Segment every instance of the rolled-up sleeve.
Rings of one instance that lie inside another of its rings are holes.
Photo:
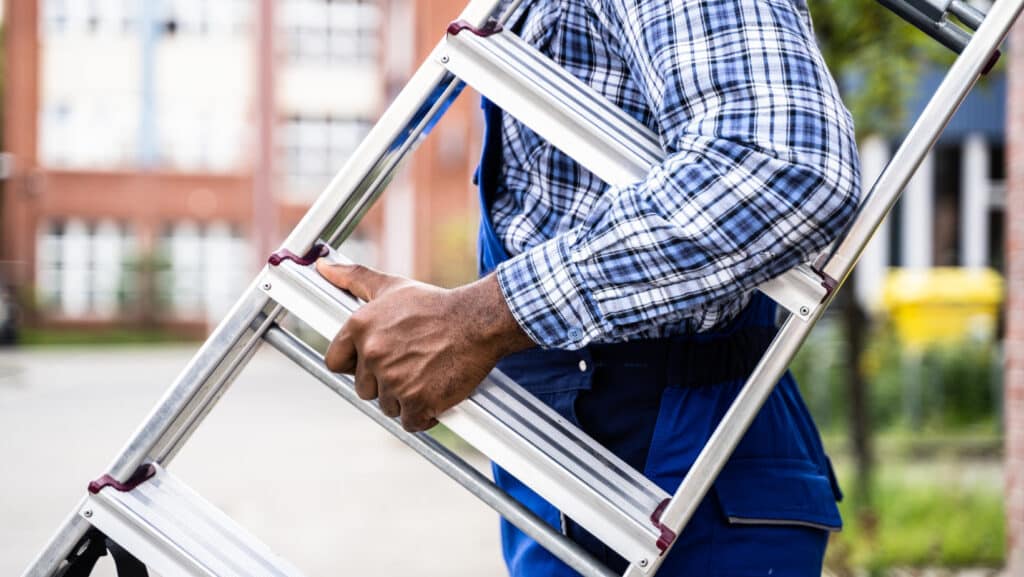
[[[500,264],[497,277],[513,315],[533,340],[544,347],[576,349],[598,339],[626,337],[651,326],[677,322],[722,299],[735,298],[804,261],[836,239],[856,211],[860,182],[853,124],[819,52],[807,16],[788,0],[679,1],[649,0],[592,0],[592,9],[617,42],[617,47],[652,112],[667,156],[639,182],[627,187],[610,187],[581,224]]]

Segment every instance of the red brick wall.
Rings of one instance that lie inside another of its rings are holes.
[[[1012,35],[1009,58],[1008,124],[1007,129],[1008,144],[1007,229],[1007,285],[1008,291],[1005,381],[1006,453],[1006,500],[1009,535],[1008,551],[1009,575],[1024,575],[1024,22],[1019,22]]]
[[[478,219],[476,193],[471,183],[471,176],[478,158],[482,125],[479,109],[479,95],[467,88],[409,162],[414,190],[416,211],[415,240],[415,278],[446,285],[462,284],[475,278],[475,244]],[[417,66],[421,59],[426,57],[442,37],[448,24],[457,17],[466,4],[466,0],[415,0]]]
[[[4,0],[5,55],[5,84],[3,149],[14,156],[14,170],[8,181],[0,181],[2,192],[0,196],[2,220],[0,224],[0,276],[6,282],[20,287],[29,283],[34,255],[34,214],[28,200],[35,195],[38,184],[36,172],[36,133],[38,82],[38,45],[36,35],[39,14],[37,3],[17,0]]]

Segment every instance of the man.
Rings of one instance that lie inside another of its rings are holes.
[[[429,428],[441,412],[465,398],[495,365],[668,491],[674,491],[769,342],[775,328],[775,306],[752,289],[809,258],[839,235],[856,210],[859,185],[853,125],[817,48],[804,0],[538,0],[527,3],[512,25],[523,38],[659,134],[667,158],[638,183],[625,187],[609,187],[517,121],[485,102],[488,127],[479,177],[483,210],[480,240],[481,280],[450,291],[358,267],[318,265],[323,276],[369,302],[344,326],[327,353],[331,370],[354,373],[357,391],[363,399],[379,398],[381,409],[413,431]],[[840,494],[816,431],[791,376],[783,378],[666,560],[661,576],[819,576],[828,532],[841,526],[835,503]],[[624,561],[505,472],[495,468],[496,482],[617,571],[626,567]],[[512,576],[573,575],[572,571],[507,523],[502,532],[505,557]]]

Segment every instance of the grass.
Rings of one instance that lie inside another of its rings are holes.
[[[113,328],[93,329],[62,329],[58,330],[27,328],[20,330],[18,344],[22,346],[99,346],[178,343],[191,342],[190,339],[169,332],[156,330],[122,329]]]
[[[876,456],[882,465],[939,460],[974,459],[983,458],[997,461],[1002,457],[1003,439],[998,425],[990,421],[971,428],[963,428],[953,431],[930,430],[922,431],[913,431],[899,427],[891,427],[885,431],[874,434],[873,440]],[[849,450],[850,436],[843,432],[833,430],[823,432],[822,437],[830,452],[839,454]]]
[[[1000,469],[996,463],[989,461],[946,460],[937,462],[889,463],[882,466],[874,484],[871,507],[863,507],[847,499],[840,505],[845,524],[843,531],[833,536],[826,562],[827,566],[839,575],[854,575],[856,569],[865,570],[871,575],[881,575],[891,568],[920,567],[1001,567],[1005,558],[1005,521]]]

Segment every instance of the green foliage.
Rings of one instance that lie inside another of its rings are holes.
[[[141,326],[148,329],[155,328],[162,313],[171,307],[172,300],[171,289],[173,285],[170,279],[171,267],[169,256],[160,251],[152,251],[134,255],[126,260],[124,268],[126,272],[122,276],[118,291],[118,300],[123,309],[133,309],[138,312]]]
[[[25,346],[84,346],[139,345],[176,343],[188,342],[190,340],[169,332],[157,330],[111,328],[93,329],[43,329],[28,327],[21,330],[17,344]]]
[[[869,337],[861,364],[871,391],[870,402],[872,425],[876,431],[898,430],[944,432],[988,432],[995,429],[1000,411],[1000,357],[998,349],[992,344],[969,341],[930,349],[919,353],[907,351],[888,327],[881,327]],[[843,373],[846,369],[841,352],[845,344],[836,321],[830,318],[819,324],[791,365],[813,415],[825,431],[840,432],[844,424],[842,417],[848,409],[847,392],[844,386]]]
[[[872,575],[883,575],[887,570],[897,567],[1000,567],[1005,559],[1005,529],[1003,499],[998,483],[950,483],[947,476],[924,470],[934,479],[921,481],[921,472],[913,473],[914,466],[902,464],[889,470],[875,486],[871,509],[859,507],[848,501],[840,504],[845,524],[843,531],[833,536],[825,564],[839,575],[854,574],[854,568],[864,568]]]
[[[932,40],[874,0],[808,0],[822,52],[833,74],[838,80],[847,104],[856,122],[859,134],[892,134],[901,125],[904,106],[914,87],[915,81],[923,63],[940,57],[941,51]]]

